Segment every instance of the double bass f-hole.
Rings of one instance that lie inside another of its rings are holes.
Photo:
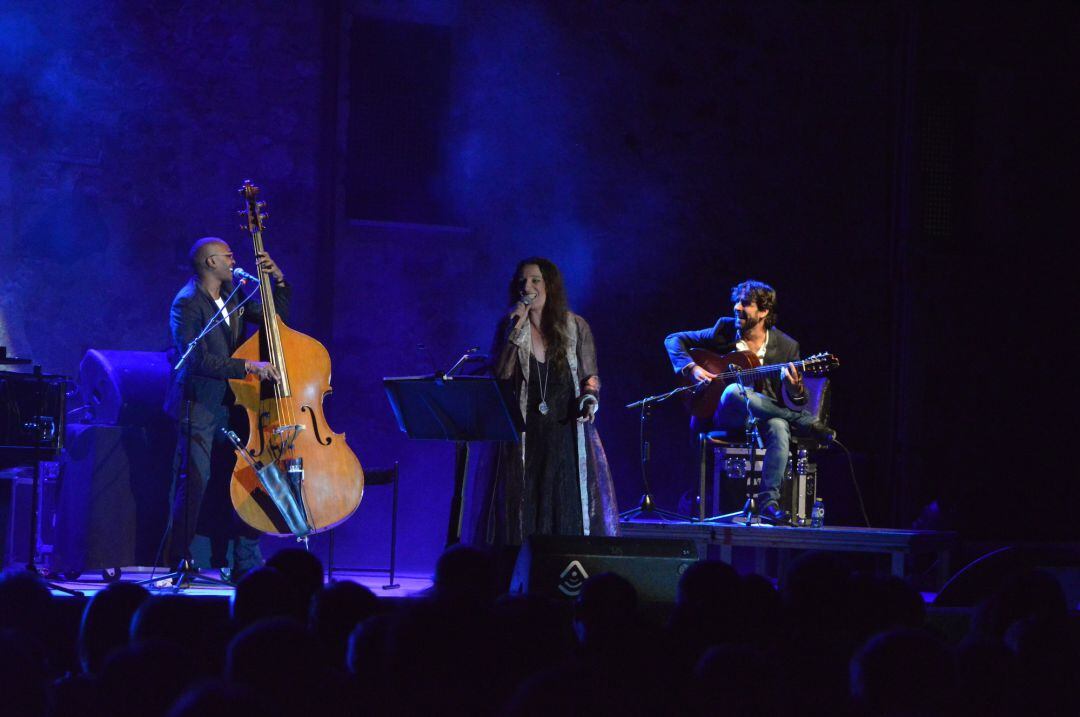
[[[301,408],[302,413],[307,412],[311,417],[312,427],[317,441],[320,445],[327,446],[331,445],[333,439],[332,436],[327,436],[324,440],[320,431],[317,417],[314,411],[311,407],[305,404]]]

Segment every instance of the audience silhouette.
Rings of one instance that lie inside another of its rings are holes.
[[[438,560],[432,589],[421,599],[386,601],[353,581],[323,584],[320,560],[303,550],[283,550],[239,583],[230,606],[185,595],[153,595],[131,583],[112,584],[86,602],[77,632],[57,617],[62,605],[38,577],[25,571],[0,576],[0,713],[33,717],[108,715],[242,717],[447,714],[489,715],[720,714],[768,717],[789,713],[875,717],[1074,713],[1074,677],[1080,673],[1080,633],[1060,582],[1051,574],[1034,570],[1013,576],[971,611],[966,635],[940,628],[917,591],[902,580],[860,574],[835,554],[807,553],[792,563],[778,588],[762,576],[738,574],[729,564],[703,560],[686,569],[664,622],[640,602],[633,584],[611,572],[588,577],[574,601],[532,594],[500,594],[496,555],[469,546],[454,546]]]

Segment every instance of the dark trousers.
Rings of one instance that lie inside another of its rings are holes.
[[[210,407],[191,401],[189,421],[185,404],[178,426],[178,438],[173,467],[176,485],[172,508],[172,526],[168,559],[173,566],[190,553],[190,543],[196,533],[208,536],[210,544],[210,565],[216,568],[227,566],[228,543],[233,540],[233,569],[241,572],[262,564],[257,541],[261,533],[242,522],[233,509],[229,495],[229,485],[236,458],[233,447],[221,430],[229,426],[229,407],[223,405]]]

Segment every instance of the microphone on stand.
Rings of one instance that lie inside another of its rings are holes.
[[[239,267],[233,267],[232,274],[234,281],[238,284],[242,284],[248,282],[260,283],[260,279],[245,271]]]

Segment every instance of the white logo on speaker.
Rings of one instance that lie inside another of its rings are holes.
[[[586,571],[579,561],[575,559],[570,562],[560,575],[560,582],[558,586],[558,590],[569,597],[576,597],[580,592],[584,581],[589,577]]]

